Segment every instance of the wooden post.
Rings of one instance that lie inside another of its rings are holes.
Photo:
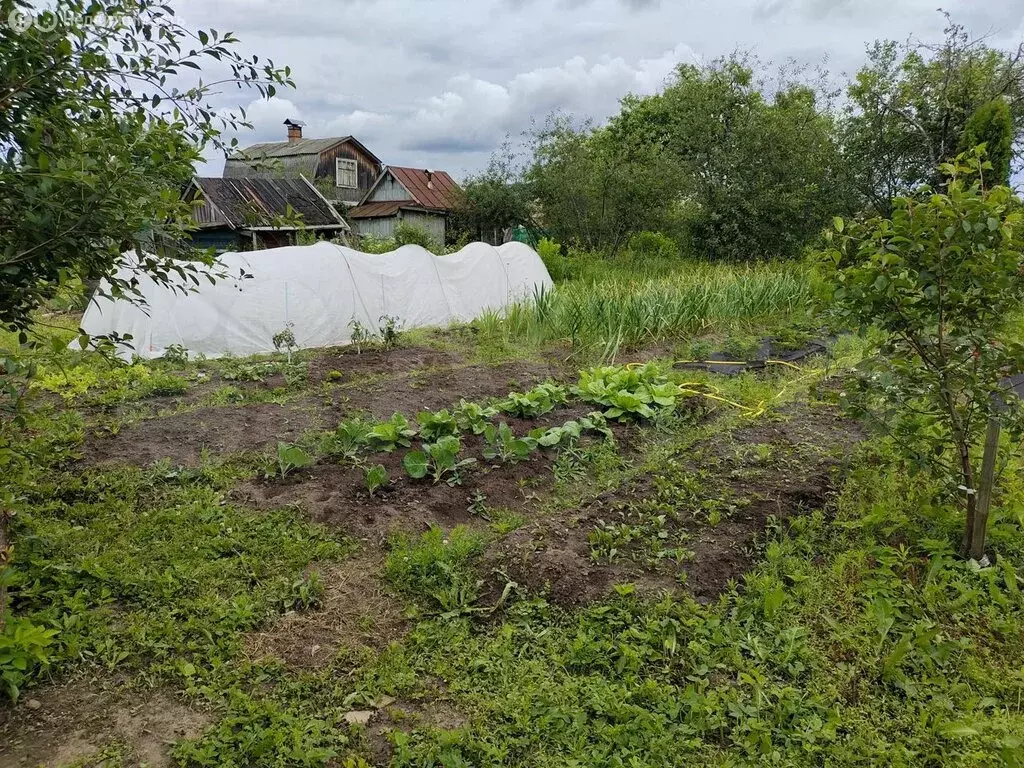
[[[996,461],[998,453],[1001,428],[999,420],[990,416],[987,428],[985,440],[981,474],[978,492],[977,505],[970,537],[970,557],[979,562],[984,558],[987,523],[994,486]]]

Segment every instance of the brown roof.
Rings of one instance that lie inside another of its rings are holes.
[[[388,217],[392,216],[400,210],[419,210],[421,211],[428,210],[412,201],[383,201],[367,203],[349,209],[348,214],[350,218],[360,219],[361,218],[369,218]]]
[[[432,171],[402,167],[388,166],[386,170],[391,172],[394,176],[409,192],[417,203],[426,208],[438,210],[451,210],[455,208],[461,190],[449,174],[443,171]]]

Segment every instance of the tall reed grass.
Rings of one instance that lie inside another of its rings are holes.
[[[508,343],[542,344],[554,341],[566,341],[579,350],[597,351],[602,357],[611,357],[623,346],[638,346],[700,334],[766,324],[780,324],[797,317],[805,318],[814,306],[813,272],[805,263],[733,265],[683,261],[669,276],[631,275],[615,269],[602,278],[565,282],[552,289],[538,291],[531,300],[508,307],[503,313],[489,313],[476,321],[481,333],[500,337]]]

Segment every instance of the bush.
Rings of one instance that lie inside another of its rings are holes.
[[[561,255],[561,245],[557,242],[549,238],[542,238],[537,245],[537,251],[549,273],[551,279],[555,282],[560,282],[569,278],[566,259]]]
[[[439,244],[435,242],[431,234],[425,229],[414,225],[403,223],[399,223],[395,228],[394,240],[399,247],[405,245],[419,245],[433,252]]]
[[[644,231],[633,235],[629,242],[628,248],[633,257],[642,260],[666,260],[678,257],[680,253],[680,249],[676,242],[669,237],[659,232]]]

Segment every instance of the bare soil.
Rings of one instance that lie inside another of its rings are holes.
[[[686,591],[700,601],[712,601],[754,566],[770,518],[784,519],[818,509],[826,509],[837,486],[838,474],[846,458],[863,436],[860,427],[826,406],[800,406],[789,409],[777,420],[768,420],[700,444],[678,457],[696,472],[710,467],[716,481],[715,493],[729,499],[733,511],[715,524],[686,510],[669,526],[687,534],[686,547],[693,557],[680,565],[675,563],[654,567],[624,559],[611,563],[593,561],[589,536],[598,519],[615,519],[616,511],[654,495],[655,487],[651,476],[642,476],[618,491],[602,495],[583,507],[537,521],[495,543],[484,557],[484,569],[493,572],[500,570],[533,591],[546,592],[555,603],[568,609],[607,596],[613,584],[632,583],[643,593]],[[763,450],[771,457],[768,462],[759,461],[745,446],[766,446]],[[491,594],[504,585],[492,581]]]
[[[60,766],[78,761],[101,760],[104,748],[120,744],[127,748],[129,759],[125,764],[145,765],[156,768],[172,765],[170,746],[180,740],[197,736],[212,719],[208,713],[190,707],[173,694],[163,691],[143,692],[121,689],[109,682],[79,680],[61,685],[54,685],[30,691],[16,706],[0,708],[0,768],[23,768],[27,766]]]

